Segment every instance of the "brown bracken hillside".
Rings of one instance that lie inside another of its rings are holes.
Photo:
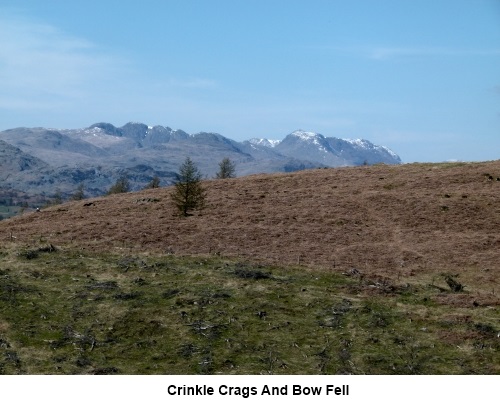
[[[71,246],[89,250],[106,250],[130,254],[142,252],[160,252],[178,254],[212,254],[235,257],[245,260],[284,265],[296,264],[345,272],[355,268],[362,273],[404,279],[420,275],[443,274],[459,274],[465,284],[481,285],[489,293],[498,294],[500,267],[500,161],[482,163],[384,165],[303,171],[290,174],[256,175],[234,179],[205,181],[207,204],[204,210],[186,218],[177,216],[170,198],[171,188],[162,188],[67,203],[0,222],[0,236],[3,244],[13,243],[38,244],[42,241],[59,246]]]

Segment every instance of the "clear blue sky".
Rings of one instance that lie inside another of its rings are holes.
[[[57,128],[80,128],[102,120],[120,126],[130,121],[182,129],[188,132],[212,131],[236,140],[260,137],[279,139],[298,128],[343,138],[362,138],[390,147],[406,161],[485,160],[500,159],[500,0],[311,0],[305,1],[283,0],[190,0],[140,1],[0,0],[0,130],[22,126],[45,126]]]

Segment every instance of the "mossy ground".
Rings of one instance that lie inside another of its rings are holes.
[[[319,268],[287,267],[271,267],[218,256],[182,256],[149,254],[129,256],[116,253],[89,253],[81,250],[40,245],[28,247],[11,244],[0,251],[0,374],[15,374],[496,374],[500,373],[500,312],[497,306],[484,304],[472,305],[470,291],[452,292],[443,280],[416,279],[413,284],[374,280]]]

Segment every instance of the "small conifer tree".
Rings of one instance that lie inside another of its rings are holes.
[[[58,189],[57,188],[55,195],[54,193],[54,198],[52,202],[53,205],[57,205],[62,204],[63,200],[61,191]]]
[[[152,189],[159,188],[160,184],[160,179],[156,174],[151,181],[148,184],[145,188],[148,189]]]
[[[235,165],[233,161],[226,157],[219,164],[219,171],[216,175],[216,178],[221,179],[231,178],[235,177]]]
[[[130,191],[130,184],[126,175],[122,175],[110,189],[108,190],[107,195],[122,193],[125,193]]]
[[[71,198],[74,200],[82,200],[85,198],[84,189],[84,183],[80,183],[78,187],[76,192],[73,194]]]
[[[174,204],[181,215],[186,217],[189,216],[191,211],[204,208],[205,196],[206,193],[201,183],[202,175],[192,160],[188,156],[180,168],[179,173],[171,197]]]

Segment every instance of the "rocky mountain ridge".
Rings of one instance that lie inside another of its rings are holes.
[[[260,173],[289,172],[311,168],[350,166],[379,163],[400,164],[402,159],[386,147],[375,145],[366,140],[347,140],[300,130],[290,133],[281,141],[254,138],[248,141],[238,142],[216,133],[204,132],[193,134],[158,125],[152,127],[142,123],[130,122],[119,128],[109,123],[102,122],[80,129],[22,128],[11,129],[0,132],[0,142],[1,155],[0,190],[17,190],[25,193],[48,196],[57,192],[67,197],[83,182],[88,196],[103,195],[120,176],[127,176],[134,190],[142,188],[155,176],[160,177],[162,186],[172,184],[179,166],[188,155],[207,177],[213,177],[218,169],[218,163],[226,156],[235,162],[238,176]]]

